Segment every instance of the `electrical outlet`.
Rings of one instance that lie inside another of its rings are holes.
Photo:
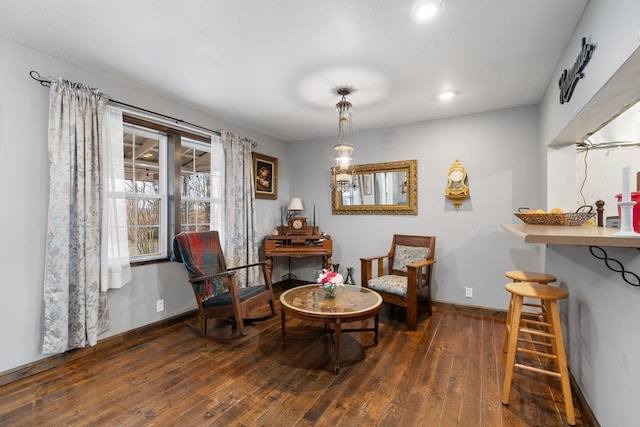
[[[157,300],[157,312],[161,312],[164,311],[164,299],[159,299],[161,300]]]
[[[470,287],[466,287],[465,290],[465,296],[468,298],[472,298],[473,294],[473,289]]]

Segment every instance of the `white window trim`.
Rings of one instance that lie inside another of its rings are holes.
[[[168,197],[167,184],[168,178],[167,155],[168,138],[166,134],[136,125],[125,123],[124,128],[125,133],[129,130],[134,129],[136,135],[140,135],[145,136],[159,140],[158,169],[160,176],[158,182],[158,194],[150,194],[138,195],[138,193],[126,193],[126,197],[130,199],[155,199],[160,201],[159,242],[158,252],[153,254],[138,255],[130,254],[130,258],[131,262],[141,262],[153,260],[163,259],[168,257],[168,247],[166,239],[168,223]]]

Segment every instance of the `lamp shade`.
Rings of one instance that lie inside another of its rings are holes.
[[[302,203],[300,198],[294,197],[295,198],[291,198],[289,203],[288,210],[291,211],[300,211],[304,210]]]

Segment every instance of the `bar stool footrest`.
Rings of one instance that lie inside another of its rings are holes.
[[[557,372],[546,370],[544,369],[531,366],[519,364],[515,363],[514,367],[522,369],[551,376],[559,378],[561,378],[561,374]]]
[[[518,351],[534,355],[551,359],[557,360],[557,355],[549,353],[542,352],[525,348],[518,347],[517,350]]]
[[[528,333],[532,335],[543,336],[549,338],[555,338],[555,335],[550,333],[544,332],[536,329],[524,328],[520,328],[519,331],[524,333]]]

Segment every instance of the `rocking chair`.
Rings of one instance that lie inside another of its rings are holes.
[[[231,268],[227,268],[221,247],[217,230],[204,232],[182,232],[174,237],[172,261],[182,262],[187,270],[198,307],[199,328],[193,325],[188,324],[193,330],[203,336],[216,341],[228,341],[246,335],[244,323],[265,320],[276,315],[272,284],[268,274],[265,261],[253,264]],[[207,335],[207,319],[233,319],[238,328],[238,334],[229,338],[217,338]],[[250,285],[246,287],[237,287],[236,274],[244,270],[248,274],[250,268],[257,268],[261,270],[265,284]],[[269,303],[271,315],[257,318],[247,318],[249,311]]]

